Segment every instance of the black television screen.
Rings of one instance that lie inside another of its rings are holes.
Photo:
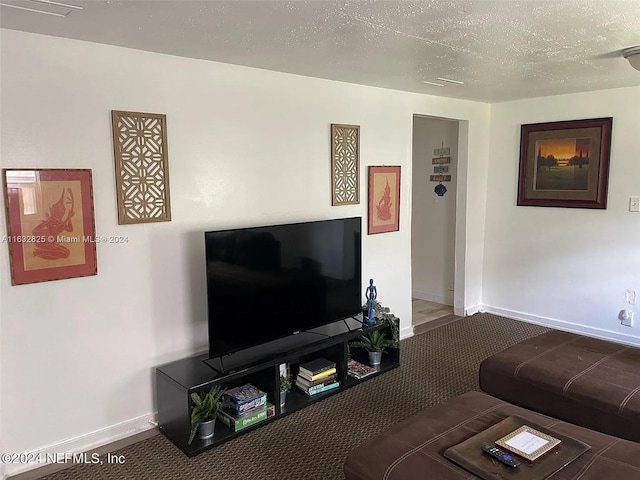
[[[361,274],[361,217],[205,232],[208,310],[209,354],[211,358],[231,353],[356,315],[361,312],[362,291]]]

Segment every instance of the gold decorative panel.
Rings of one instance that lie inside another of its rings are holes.
[[[340,205],[359,204],[359,142],[360,138],[358,125],[353,125],[331,124],[331,165],[332,187],[332,205],[336,206]]]
[[[112,111],[112,119],[118,211],[118,224],[129,224],[170,221],[171,219],[167,149],[166,115],[158,114],[118,111]]]

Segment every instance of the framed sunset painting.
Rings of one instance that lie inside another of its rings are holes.
[[[517,206],[533,206],[568,207],[602,209],[606,209],[612,126],[612,117],[521,125],[520,164]]]

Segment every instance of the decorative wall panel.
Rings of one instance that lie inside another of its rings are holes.
[[[112,111],[112,119],[118,212],[118,224],[129,224],[171,221],[167,148],[166,115],[120,111]]]
[[[359,204],[359,131],[360,127],[356,125],[331,124],[331,165],[332,187],[332,205],[336,206],[340,205]]]

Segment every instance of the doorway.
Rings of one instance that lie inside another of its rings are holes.
[[[412,305],[412,327],[416,334],[460,317],[454,315],[456,232],[456,209],[458,160],[459,121],[415,115],[413,119],[412,160],[412,214],[411,235]],[[434,174],[443,176],[434,178]]]

